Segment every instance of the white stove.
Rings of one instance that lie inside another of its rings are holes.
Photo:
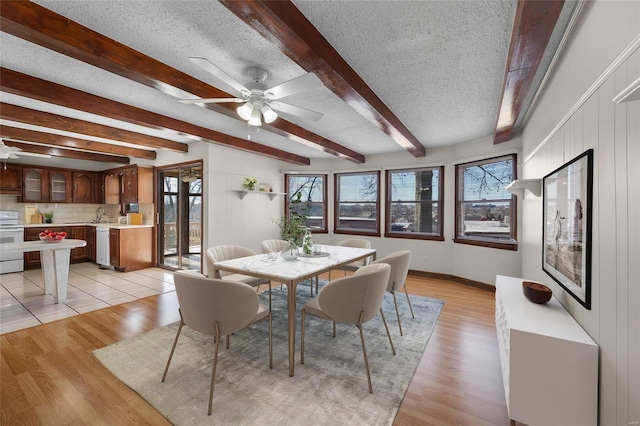
[[[18,224],[18,212],[14,211],[0,211],[0,243],[19,243],[24,241],[24,227]],[[24,254],[20,251],[15,251],[10,250],[6,251],[0,251],[0,273],[20,272],[24,270]]]

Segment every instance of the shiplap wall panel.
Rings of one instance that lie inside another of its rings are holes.
[[[640,198],[637,194],[640,194],[640,101],[626,103],[627,172],[627,192],[628,226],[628,298],[627,302],[628,314],[628,383],[629,387],[628,394],[628,421],[640,421]],[[640,50],[638,50],[627,60],[627,84],[631,84],[636,78],[640,77]]]
[[[614,104],[611,100],[614,96],[614,79],[612,75],[603,84],[597,92],[599,101],[598,116],[599,127],[598,136],[598,147],[594,158],[597,165],[595,187],[599,195],[599,203],[597,208],[600,214],[599,228],[593,230],[600,235],[600,258],[596,260],[600,265],[600,273],[599,278],[601,311],[600,326],[601,370],[600,397],[602,405],[601,419],[606,419],[605,424],[617,424],[616,417],[617,380],[616,373],[617,349],[617,325],[616,310],[617,306],[616,236],[615,232],[616,206],[615,164],[614,121]]]
[[[640,420],[640,303],[640,101],[616,104],[611,99],[640,75],[640,53],[636,52],[628,61],[620,66],[575,113],[538,151],[523,167],[523,174],[528,178],[541,177],[590,148],[594,148],[594,185],[592,219],[592,309],[588,311],[583,308],[548,277],[544,276],[542,280],[553,288],[555,294],[600,347],[599,422],[604,425],[623,425]],[[542,210],[534,203],[524,203],[526,221],[537,222]],[[525,239],[537,238],[540,242],[541,234],[527,225]],[[523,270],[527,276],[536,276],[535,267],[524,265]],[[524,257],[528,259],[531,251],[540,249],[526,246]],[[541,262],[541,257],[536,257],[536,262]]]
[[[627,251],[628,241],[628,197],[616,196],[615,222],[617,289],[616,317],[617,345],[616,355],[617,395],[624,395],[629,389],[628,365],[628,292],[629,284],[627,267],[628,263]],[[628,194],[627,179],[627,133],[626,129],[627,111],[627,103],[613,104],[614,112],[614,140],[615,162],[615,194]],[[627,87],[627,66],[623,65],[618,68],[612,77],[614,81],[614,96]],[[629,401],[625,398],[616,398],[617,410],[616,419],[627,419]]]

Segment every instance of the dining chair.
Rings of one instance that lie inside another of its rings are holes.
[[[222,261],[245,257],[257,255],[257,253],[250,249],[245,247],[233,245],[217,245],[206,250],[206,260],[208,276],[212,278],[221,278],[226,280],[245,283],[256,288],[257,292],[262,284],[269,284],[269,306],[271,306],[271,281],[261,278],[254,277],[247,275],[222,271],[216,267],[216,263]]]
[[[214,336],[215,341],[208,410],[211,415],[219,346],[222,336],[226,336],[228,341],[229,335],[256,323],[262,320],[268,320],[269,369],[273,367],[272,354],[272,315],[269,307],[259,303],[258,295],[248,284],[237,282],[208,278],[194,271],[179,270],[174,272],[174,280],[179,306],[180,321],[176,335],[162,378],[164,383],[178,341],[184,325],[202,334]]]
[[[339,246],[369,249],[371,248],[371,244],[369,240],[357,238],[343,240],[335,245]],[[371,261],[370,257],[365,258],[365,259],[341,266],[334,268],[336,269],[345,271],[344,273],[345,277],[347,271],[354,271],[360,268],[360,267],[368,265]],[[329,271],[329,282],[331,279],[331,271]]]
[[[390,265],[391,270],[386,291],[392,294],[395,306],[400,333],[401,337],[403,333],[400,319],[398,305],[395,292],[403,288],[407,297],[408,304],[411,312],[412,318],[415,318],[409,296],[405,286],[406,279],[408,274],[412,253],[408,250],[395,252],[385,257],[372,262],[372,264],[384,263]]]
[[[281,251],[289,243],[285,240],[273,239],[262,241],[261,246],[261,250],[263,254],[273,253],[277,253]]]
[[[336,322],[354,325],[359,329],[360,337],[368,383],[369,393],[373,393],[363,331],[363,324],[373,319],[379,311],[386,330],[393,354],[396,354],[386,321],[381,308],[391,269],[388,264],[380,264],[370,265],[360,268],[352,275],[331,281],[322,287],[317,297],[306,303],[301,312],[301,364],[304,364],[304,353],[305,321],[306,315],[311,315],[328,320],[333,321],[333,336],[336,336]]]

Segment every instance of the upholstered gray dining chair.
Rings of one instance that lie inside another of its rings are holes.
[[[405,292],[412,317],[415,318],[409,296],[405,286],[406,279],[408,274],[412,253],[408,250],[395,252],[385,257],[372,262],[372,264],[376,264],[380,263],[389,264],[391,268],[389,279],[386,291],[392,294],[395,306],[400,333],[401,337],[403,335],[398,306],[395,292],[403,288]]]
[[[208,410],[211,415],[219,346],[222,336],[227,336],[227,341],[230,334],[234,333],[262,320],[268,320],[269,368],[272,368],[272,319],[270,307],[259,303],[258,295],[248,284],[217,279],[212,279],[193,271],[174,271],[174,281],[179,305],[180,321],[176,336],[162,378],[164,383],[178,341],[184,325],[198,332],[215,337],[215,341]]]
[[[375,264],[360,268],[351,276],[339,278],[326,284],[320,291],[318,296],[305,304],[301,312],[301,364],[304,364],[305,315],[311,315],[328,320],[333,321],[333,336],[336,336],[336,322],[354,325],[359,329],[360,337],[368,383],[369,393],[373,393],[362,325],[371,320],[380,312],[389,340],[393,354],[395,355],[395,350],[384,315],[381,308],[391,268],[388,264]]]
[[[256,255],[257,253],[250,249],[241,246],[231,245],[217,245],[206,250],[206,260],[208,276],[212,278],[221,278],[226,280],[245,283],[259,290],[260,285],[265,284],[269,284],[269,306],[271,306],[271,281],[261,278],[235,273],[231,273],[219,270],[216,266],[217,262]]]
[[[357,238],[343,240],[335,245],[339,246],[369,249],[371,248],[371,244],[369,240]],[[371,261],[370,257],[365,258],[365,259],[341,266],[334,268],[336,269],[345,271],[345,276],[347,271],[354,271],[360,268],[360,267],[368,265]],[[329,280],[331,280],[331,271],[329,271]]]

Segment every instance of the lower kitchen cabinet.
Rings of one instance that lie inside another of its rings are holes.
[[[25,228],[24,241],[39,241],[39,233],[47,229],[56,232],[67,231],[67,238],[72,239],[78,239],[87,241],[87,246],[72,249],[70,255],[70,262],[75,263],[90,260],[89,237],[91,227],[83,226],[61,227],[44,226],[42,227],[33,227]],[[24,252],[24,269],[36,269],[41,267],[40,256],[39,250],[34,252]]]
[[[153,228],[149,227],[143,228],[135,228],[117,229],[113,228],[109,230],[110,261],[111,265],[118,270],[125,271],[132,271],[147,268],[152,266],[152,232]]]

